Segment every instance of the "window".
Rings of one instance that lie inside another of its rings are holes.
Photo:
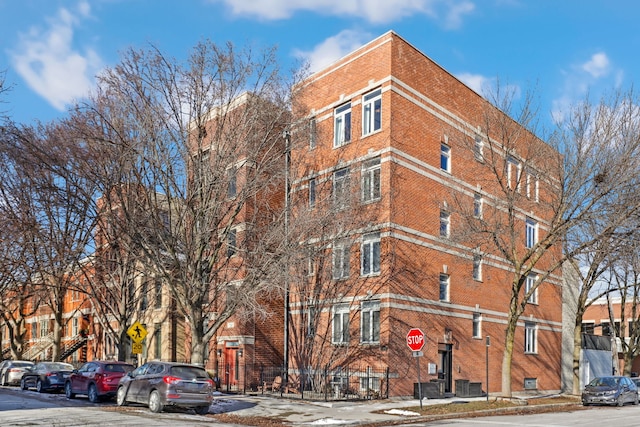
[[[526,198],[532,199],[536,202],[540,201],[539,200],[539,181],[536,175],[530,172],[528,172],[526,180]]]
[[[162,282],[158,279],[157,278],[154,282],[155,294],[154,304],[155,308],[161,308],[162,306]]]
[[[638,324],[636,321],[632,320],[628,322],[628,336],[631,337],[635,336],[637,331],[636,330],[638,326]]]
[[[316,126],[317,122],[315,117],[309,120],[309,149],[314,149],[316,148],[317,140],[317,130]]]
[[[361,250],[361,275],[365,276],[375,274],[380,272],[380,233],[371,233],[363,236],[363,240]]]
[[[49,331],[48,330],[48,321],[46,320],[41,320],[40,323],[40,338],[42,338],[46,337]]]
[[[141,311],[145,311],[147,309],[148,305],[148,284],[146,280],[143,280],[140,287],[139,297],[140,301],[140,309]]]
[[[507,185],[509,189],[515,190],[519,191],[520,187],[521,172],[521,168],[518,162],[514,158],[510,157],[507,160]]]
[[[361,306],[361,343],[378,343],[380,340],[380,301],[364,301]]]
[[[478,161],[484,161],[484,154],[483,152],[484,148],[484,144],[481,137],[477,134],[475,138],[474,149],[474,158]]]
[[[334,206],[338,208],[343,208],[348,205],[349,197],[349,173],[348,168],[344,168],[334,172],[333,177],[333,198]]]
[[[614,325],[615,330],[616,331],[612,330],[610,322],[606,321],[602,321],[604,322],[601,322],[602,328],[602,336],[613,336],[614,332],[616,334],[615,335],[619,337],[621,332],[620,326],[620,322],[615,322]]]
[[[349,102],[335,109],[334,114],[334,148],[342,146],[350,142],[351,136],[351,103]]]
[[[531,322],[525,322],[525,329],[524,352],[527,353],[537,353],[537,327],[535,323]]]
[[[537,242],[537,222],[530,218],[526,218],[526,223],[525,244],[526,248],[532,248]]]
[[[481,327],[482,317],[480,313],[473,313],[473,326],[472,328],[473,338],[481,338],[482,336],[482,329]]]
[[[443,237],[448,238],[450,235],[450,215],[447,211],[441,210],[440,215],[440,236]]]
[[[364,393],[368,393],[372,391],[377,392],[381,391],[380,388],[380,378],[371,376],[360,377],[360,391]]]
[[[538,296],[537,287],[534,289],[537,279],[537,275],[533,274],[529,274],[526,278],[525,283],[525,294],[531,293],[528,298],[527,302],[531,304],[538,304]]]
[[[381,89],[378,89],[363,96],[363,137],[381,129]]]
[[[236,229],[230,229],[227,235],[227,257],[231,257],[235,255],[237,251]]]
[[[160,323],[155,323],[154,326],[154,336],[155,358],[159,360],[163,359],[162,358],[162,324]]]
[[[585,322],[581,324],[581,333],[586,334],[594,335],[595,333],[595,323],[591,322]]]
[[[442,301],[449,301],[449,286],[450,278],[448,274],[441,273],[439,276],[439,300]]]
[[[72,321],[72,336],[76,336],[79,335],[79,319],[76,317],[74,317]]]
[[[376,158],[365,161],[362,168],[362,199],[364,202],[368,202],[380,199],[381,194],[380,189],[380,174],[381,170],[380,161],[380,157],[376,157]]]
[[[537,388],[537,378],[525,378],[524,381],[524,389],[527,390],[536,390]]]
[[[333,307],[333,319],[332,324],[333,328],[332,335],[332,344],[347,344],[349,340],[349,304],[338,304]]]
[[[473,259],[473,279],[477,281],[482,281],[482,255],[478,254],[474,254]]]
[[[316,179],[312,177],[309,181],[308,185],[309,197],[309,207],[314,207],[316,202]]]
[[[449,146],[445,144],[441,144],[440,166],[442,170],[450,173],[451,171],[451,160],[450,158],[451,154],[451,150]]]
[[[347,278],[349,275],[350,260],[349,247],[345,242],[334,244],[332,255],[333,279],[337,280]]]
[[[307,275],[312,277],[315,273],[315,254],[313,248],[309,247],[307,251]]]
[[[307,311],[307,334],[310,338],[311,337],[315,336],[316,332],[316,325],[318,320],[317,317],[317,310],[315,306],[311,305],[309,305]]]
[[[232,198],[236,196],[237,194],[237,189],[236,185],[237,177],[236,169],[235,168],[231,168],[227,170],[227,178],[228,182],[227,191],[227,196],[228,198]]]
[[[475,218],[481,219],[483,215],[483,199],[481,194],[479,193],[475,193],[474,195],[474,199],[473,214]]]

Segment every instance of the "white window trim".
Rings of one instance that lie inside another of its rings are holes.
[[[483,278],[483,258],[481,254],[474,254],[473,257],[473,280],[481,282]]]
[[[480,313],[473,313],[472,316],[473,327],[472,328],[472,338],[478,338],[476,339],[482,338],[482,314]],[[474,335],[473,333],[473,329],[476,329],[476,333]]]
[[[439,278],[439,300],[445,302],[449,302],[450,300],[450,277],[448,274],[444,273],[440,273]],[[445,287],[445,294],[443,299],[441,289],[443,282],[446,286]],[[443,278],[447,280],[443,281]]]
[[[538,225],[537,221],[536,221],[531,218],[527,217],[525,220],[525,247],[530,248],[534,247],[538,242]]]
[[[362,96],[362,136],[368,136],[381,130],[382,114],[382,109],[380,104],[379,128],[375,129],[375,115],[376,117],[375,106],[377,100],[381,105],[382,96],[382,92],[381,88],[379,88]],[[368,111],[368,117],[366,116]]]
[[[449,238],[451,234],[451,214],[445,210],[441,210],[440,214],[439,231],[439,236],[442,238]],[[444,224],[444,228],[443,227]],[[444,233],[443,232],[444,229]]]
[[[380,157],[376,157],[363,162],[361,174],[362,174],[361,187],[361,198],[363,202],[368,203],[380,200],[381,196],[381,161]],[[367,189],[365,184],[367,179],[369,180],[369,188]],[[377,172],[377,180],[376,177],[376,170]]]
[[[380,333],[380,303],[379,299],[374,301],[363,301],[361,304],[361,321],[360,342],[364,344],[375,344],[381,342],[379,337]],[[369,314],[369,331],[367,331],[367,336],[373,339],[376,323],[374,320],[374,313],[378,312],[377,327],[378,335],[377,339],[365,340],[364,337],[364,316]]]
[[[479,193],[475,193],[474,196],[473,214],[475,218],[482,219],[483,217],[484,200],[481,194]]]
[[[380,261],[381,240],[379,232],[366,234],[362,237],[360,271],[361,276],[374,276],[380,274],[381,262]],[[366,256],[368,257],[371,271],[365,272],[364,269]],[[378,251],[377,270],[375,264],[375,244],[377,243]]]
[[[537,354],[537,333],[538,327],[536,323],[526,321],[524,331],[525,332],[524,349],[525,354]]]
[[[448,173],[451,173],[452,167],[452,158],[451,147],[447,144],[443,142],[441,142],[440,161],[440,169]],[[446,158],[446,163],[445,168],[442,167],[442,158]]]
[[[535,284],[537,280],[537,275],[532,273],[527,276],[525,280],[525,293],[526,295]],[[536,287],[532,294],[528,297],[527,303],[537,305],[538,303],[538,288]]]
[[[338,242],[333,245],[332,256],[332,276],[334,280],[340,280],[345,279],[349,277],[350,269],[350,260],[349,247],[348,243],[344,242]]]
[[[349,328],[349,324],[350,308],[348,304],[337,304],[332,307],[333,316],[332,319],[332,334],[331,336],[332,344],[337,345],[343,345],[348,344]],[[336,340],[336,334],[335,327],[336,325],[335,318],[338,314],[340,317],[340,328],[341,326],[340,341]],[[346,316],[346,331],[343,329],[345,325],[344,316]]]
[[[482,162],[484,161],[484,142],[480,136],[476,134],[474,144],[474,157],[477,161]]]
[[[333,147],[336,148],[343,146],[349,143],[351,139],[350,132],[351,134],[351,102],[348,102],[335,108],[334,113],[334,136]],[[348,139],[345,136],[347,126],[348,121],[349,135]],[[347,116],[349,119],[347,122]]]

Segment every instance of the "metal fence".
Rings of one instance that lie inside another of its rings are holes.
[[[388,397],[389,373],[389,368],[374,368],[370,366],[345,365],[334,368],[313,369],[291,372],[286,377],[281,367],[261,367],[259,374],[260,380],[255,391],[264,394],[275,394],[283,397],[330,401],[341,400],[358,400],[383,399]]]

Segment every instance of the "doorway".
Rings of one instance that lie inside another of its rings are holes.
[[[452,389],[452,358],[453,348],[452,344],[444,344],[440,343],[438,346],[438,357],[439,361],[438,366],[438,379],[444,382],[444,393],[451,393]]]

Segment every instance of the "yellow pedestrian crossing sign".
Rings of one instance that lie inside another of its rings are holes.
[[[136,321],[127,331],[127,333],[134,343],[140,343],[146,337],[147,333],[147,332],[143,325]]]

